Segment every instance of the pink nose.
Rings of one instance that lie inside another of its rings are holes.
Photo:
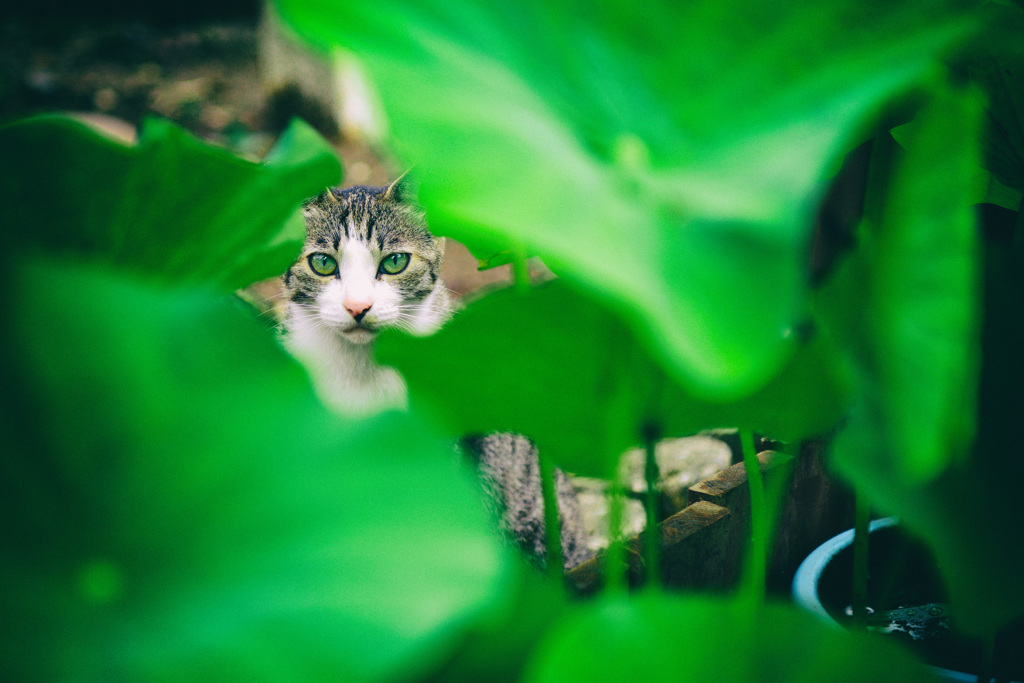
[[[345,301],[344,306],[353,318],[358,322],[362,319],[371,307],[373,303],[361,300],[360,300],[358,301]]]

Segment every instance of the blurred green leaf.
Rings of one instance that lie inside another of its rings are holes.
[[[645,593],[633,598],[607,598],[581,605],[562,619],[537,651],[526,681],[537,682],[624,680],[683,683],[713,680],[728,683],[757,681],[785,683],[831,681],[909,681],[932,680],[926,669],[905,653],[880,640],[831,628],[792,608],[769,604],[755,610],[737,600]]]
[[[982,13],[987,25],[983,40],[979,40],[959,65],[964,74],[982,89],[987,97],[983,122],[983,150],[984,165],[1004,186],[1024,192],[1024,39],[1024,11],[1018,6],[985,3]],[[1019,204],[1007,207],[1018,210]]]
[[[951,61],[952,68],[957,75],[981,90],[984,95],[982,124],[980,165],[975,180],[975,203],[992,203],[1016,212],[1021,206],[1021,195],[1024,190],[1024,39],[1024,11],[1010,3],[987,2],[979,8],[978,14],[984,23],[984,30],[979,32],[968,48]],[[918,124],[911,122],[892,131],[895,138],[903,144],[905,135]]]
[[[332,147],[306,124],[296,119],[262,163],[253,163],[195,138],[166,120],[145,120],[137,146],[123,145],[68,117],[45,115],[0,127],[0,203],[8,248],[31,249],[56,265],[70,254],[82,255],[168,283],[204,283],[230,290],[282,273],[301,247],[303,235],[281,230],[303,199],[340,180],[340,166]]]
[[[562,276],[581,282],[639,334],[681,383],[710,397],[734,398],[757,388],[777,372],[789,354],[782,332],[800,317],[814,212],[825,183],[841,157],[885,104],[915,85],[938,57],[967,35],[970,24],[945,0],[908,4],[854,0],[768,4],[755,0],[645,3],[642,13],[619,2],[405,2],[397,0],[369,5],[338,0],[276,0],[275,7],[300,33],[326,50],[342,46],[363,60],[379,93],[397,150],[422,176],[421,199],[435,228],[468,244],[482,258],[522,242]]]
[[[389,414],[367,422],[346,422],[325,413],[313,395],[304,374],[252,317],[215,295],[200,291],[167,291],[64,261],[58,278],[47,260],[18,270],[9,291],[16,293],[3,327],[9,351],[0,359],[4,385],[0,416],[4,455],[0,461],[0,609],[5,621],[0,679],[21,681],[80,680],[382,680],[429,668],[448,655],[477,617],[504,593],[502,552],[485,516],[472,475],[420,419]]]
[[[506,592],[502,608],[495,611],[490,617],[475,624],[468,637],[438,669],[430,673],[423,679],[442,683],[487,681],[493,683],[520,681],[532,653],[570,604],[564,587],[522,560],[518,577],[519,583]]]
[[[428,338],[384,337],[378,343],[377,358],[399,368],[409,383],[411,399],[443,412],[454,434],[512,430],[527,434],[567,471],[608,476],[622,451],[640,443],[645,425],[657,425],[664,436],[691,434],[705,428],[745,426],[789,440],[825,433],[843,413],[847,399],[844,380],[824,339],[789,344],[790,359],[779,374],[757,392],[739,401],[723,403],[702,400],[674,381],[634,339],[624,324],[599,304],[558,280],[521,295],[511,290],[498,292],[472,304],[436,335]]]
[[[1020,544],[1008,542],[1024,519],[1018,491],[1020,466],[1013,455],[1017,438],[991,438],[1019,420],[1019,402],[1005,396],[977,410],[980,310],[977,231],[970,202],[970,177],[977,162],[980,103],[973,93],[939,90],[905,139],[906,150],[897,165],[881,225],[866,226],[866,247],[846,283],[822,300],[822,306],[846,310],[846,336],[854,351],[859,381],[858,395],[848,423],[835,444],[834,465],[884,513],[898,515],[909,530],[925,538],[934,550],[948,583],[959,628],[984,637],[1024,613],[1024,589],[1013,569],[1023,559]],[[996,300],[1015,301],[1008,307],[986,307],[987,342],[1013,347],[987,360],[989,381],[1012,383],[1011,398],[1019,391],[1020,360],[1019,332],[1020,305],[1001,279],[992,277]],[[988,425],[972,455],[978,413]]]
[[[965,453],[973,437],[978,359],[978,239],[971,199],[971,177],[978,164],[977,135],[980,109],[977,97],[940,90],[906,137],[906,153],[898,157],[879,225],[868,225],[866,258],[870,268],[867,281],[851,282],[843,300],[822,300],[822,306],[850,309],[861,305],[859,326],[848,329],[848,341],[856,347],[861,408],[846,430],[850,437],[873,443],[874,456],[837,446],[836,460],[857,484],[862,481],[861,467],[878,467],[910,487],[935,476],[947,467],[951,459]],[[860,429],[871,436],[854,437]]]

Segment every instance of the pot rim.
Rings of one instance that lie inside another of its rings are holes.
[[[818,582],[825,568],[836,555],[853,543],[854,529],[848,529],[826,541],[809,554],[798,567],[793,579],[791,591],[792,596],[798,605],[833,628],[845,630],[843,626],[828,613],[821,602],[818,592]],[[940,676],[943,680],[958,683],[976,683],[979,678],[975,675],[931,665],[925,665],[934,673]],[[869,534],[877,529],[899,525],[899,517],[888,517],[870,521]]]
[[[792,595],[799,605],[822,620],[836,628],[843,629],[841,625],[831,617],[821,602],[818,592],[818,583],[825,568],[837,554],[852,544],[854,539],[854,529],[849,529],[824,542],[808,555],[799,566],[794,576],[791,589]],[[899,517],[888,517],[870,521],[869,533],[881,528],[899,525]]]

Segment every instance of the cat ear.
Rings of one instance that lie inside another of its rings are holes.
[[[383,197],[384,201],[394,201],[398,203],[415,204],[415,189],[413,181],[410,175],[411,169],[409,169],[387,187],[384,192]]]
[[[329,211],[329,206],[340,204],[341,200],[337,196],[332,188],[328,187],[318,195],[309,198],[302,204],[301,211],[302,215],[307,221],[316,215]]]
[[[325,207],[340,204],[341,200],[332,188],[327,187],[317,195],[308,198],[303,202],[302,207],[304,212],[313,210],[319,207]]]

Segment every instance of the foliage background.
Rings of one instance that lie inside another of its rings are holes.
[[[520,568],[494,545],[472,488],[444,443],[467,429],[514,428],[534,435],[550,457],[574,470],[601,472],[653,422],[666,434],[736,424],[797,437],[817,435],[849,414],[834,454],[835,468],[883,512],[897,514],[939,554],[964,631],[985,636],[1023,613],[1019,546],[1005,541],[1022,519],[1014,433],[1021,411],[1019,236],[978,235],[970,205],[982,198],[1016,211],[1021,191],[1020,7],[1001,3],[799,3],[779,9],[741,0],[653,6],[641,17],[609,2],[585,9],[566,4],[387,3],[380,7],[283,0],[276,9],[322,49],[355,51],[373,77],[398,159],[419,164],[421,197],[436,231],[457,236],[491,263],[539,253],[562,279],[545,289],[483,299],[431,341],[391,340],[381,354],[404,368],[415,396],[413,415],[360,424],[332,422],[315,403],[302,373],[229,291],[286,265],[296,234],[284,223],[290,206],[340,177],[333,151],[305,125],[293,124],[259,165],[201,143],[163,121],[144,124],[137,146],[115,143],[60,117],[8,124],[0,130],[3,278],[12,303],[4,322],[0,578],[0,609],[19,625],[0,664],[3,676],[19,680],[133,678],[173,680],[203,673],[261,678],[493,676],[545,679],[647,667],[654,678],[728,661],[724,680],[819,680],[823,670],[861,679],[897,672],[902,681],[925,675],[906,655],[872,641],[826,633],[802,614],[739,597],[607,596],[589,605],[566,605],[557,588]],[[818,290],[808,288],[816,211],[847,152],[870,138],[872,160],[855,246]],[[446,372],[416,373],[425,349]],[[727,645],[707,635],[724,619],[733,625]],[[0,93],[16,105],[22,85],[7,80]],[[585,400],[546,401],[553,385]],[[377,504],[415,499],[416,513]]]

